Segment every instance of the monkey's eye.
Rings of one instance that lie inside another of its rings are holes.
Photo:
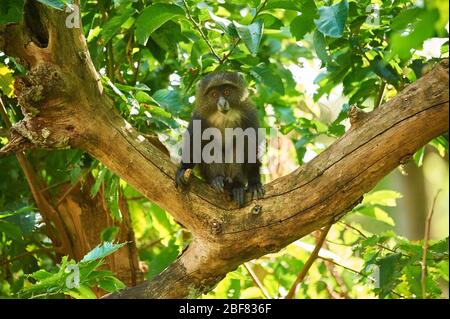
[[[229,89],[225,89],[224,92],[224,96],[228,97],[230,94],[230,90]]]
[[[214,98],[218,98],[219,97],[219,93],[217,91],[213,91],[212,94],[212,95]]]

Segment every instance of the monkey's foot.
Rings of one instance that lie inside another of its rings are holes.
[[[185,186],[188,184],[184,176],[187,169],[183,168],[184,167],[179,167],[176,173],[175,180],[177,187],[180,186]]]
[[[257,183],[248,185],[248,191],[251,195],[251,199],[253,200],[254,198],[261,199],[263,198],[265,194],[265,190],[263,185],[259,182]]]
[[[236,186],[232,188],[232,195],[233,199],[238,206],[241,207],[244,205],[245,197],[245,190],[244,186]]]
[[[216,176],[211,182],[211,186],[218,192],[224,192],[224,190],[226,179],[224,176]]]

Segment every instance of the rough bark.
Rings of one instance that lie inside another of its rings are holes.
[[[26,115],[25,119],[14,128],[15,132],[37,147],[55,148],[62,147],[76,147],[87,151],[148,198],[172,214],[174,218],[192,232],[194,240],[184,253],[169,267],[152,281],[110,296],[112,298],[178,298],[195,297],[210,290],[228,273],[246,261],[278,250],[301,237],[339,219],[347,212],[390,171],[410,158],[419,147],[448,130],[448,60],[443,61],[432,71],[375,111],[352,119],[353,128],[320,155],[303,167],[286,176],[266,185],[267,193],[263,200],[249,202],[240,209],[213,192],[208,186],[193,177],[188,191],[176,190],[174,181],[175,166],[168,157],[141,135],[117,113],[110,98],[105,95],[98,75],[90,59],[81,30],[64,28],[65,15],[37,5],[38,17],[48,29],[48,46],[38,47],[27,33],[31,30],[20,25],[9,26],[0,31],[6,41],[0,42],[7,54],[20,57],[30,70],[29,75],[15,89]]]

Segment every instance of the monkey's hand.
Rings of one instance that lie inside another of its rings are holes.
[[[224,176],[219,175],[219,176],[214,177],[211,182],[211,186],[218,192],[224,192],[224,190],[226,179]]]
[[[248,185],[248,191],[251,195],[251,199],[253,200],[254,198],[261,199],[263,198],[265,194],[265,190],[263,184],[262,186],[261,182],[258,181],[254,183]]]
[[[182,166],[180,166],[177,170],[175,177],[176,186],[178,187],[181,186],[187,186],[188,182],[186,180],[184,176],[187,169]]]

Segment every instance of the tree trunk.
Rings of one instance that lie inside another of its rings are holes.
[[[90,193],[91,188],[94,183],[92,176],[88,175],[85,183],[76,187],[72,187],[70,183],[61,187],[57,207],[65,226],[66,232],[72,243],[72,250],[75,260],[80,261],[88,252],[101,243],[100,235],[103,230],[109,227],[118,227],[119,231],[116,238],[117,242],[128,242],[128,244],[106,258],[105,263],[105,267],[113,272],[122,281],[130,288],[143,281],[143,275],[139,268],[139,260],[133,231],[127,204],[123,197],[120,201],[122,217],[122,221],[114,221],[111,217],[109,210],[105,202],[102,190],[92,199]]]

